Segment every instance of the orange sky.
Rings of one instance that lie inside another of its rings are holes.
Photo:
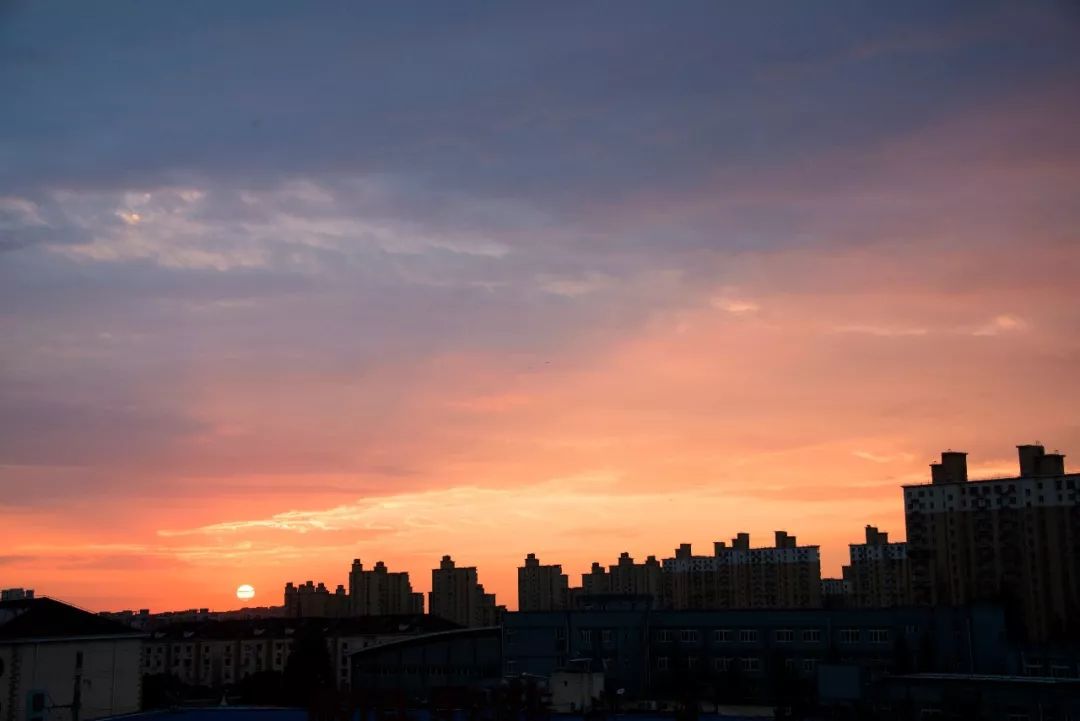
[[[1077,23],[1065,10],[1007,4],[1000,9],[857,12],[834,24],[814,15],[779,29],[752,13],[675,13],[663,24],[626,6],[618,23],[570,7],[525,20],[508,10],[482,38],[453,22],[435,43],[353,42],[371,23],[271,15],[253,30],[242,9],[225,10],[215,33],[189,33],[148,7],[123,18],[90,18],[108,38],[29,9],[11,16],[21,43],[56,60],[0,76],[0,96],[15,98],[31,123],[1,119],[0,228],[0,587],[23,586],[93,609],[236,608],[235,586],[253,583],[258,604],[279,604],[286,581],[345,583],[352,558],[409,571],[422,592],[443,553],[472,566],[501,603],[516,606],[516,568],[528,551],[565,568],[575,585],[592,561],[668,556],[683,541],[702,552],[744,530],[761,546],[780,528],[822,548],[824,575],[835,575],[867,523],[904,538],[900,484],[923,481],[941,449],[968,450],[972,476],[1015,472],[1015,444],[1035,442],[1080,455],[1080,170]],[[120,38],[107,33],[129,23],[147,34]],[[418,54],[406,63],[395,52],[403,43]]]

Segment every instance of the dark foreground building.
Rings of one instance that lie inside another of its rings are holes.
[[[614,598],[589,610],[508,614],[504,620],[503,669],[506,676],[547,676],[569,665],[586,663],[604,672],[607,688],[624,699],[671,698],[692,693],[705,700],[742,701],[770,701],[790,695],[806,699],[815,696],[818,666],[825,664],[848,664],[866,669],[871,678],[916,672],[1015,673],[1015,657],[1006,641],[1004,613],[993,607],[959,608],[828,609],[700,611],[653,610],[632,598]]]
[[[497,685],[501,678],[501,630],[498,626],[447,631],[409,638],[361,650],[351,655],[352,689],[364,692],[394,692],[410,702],[426,701],[436,695],[454,690],[473,690]]]
[[[886,677],[875,684],[857,706],[859,712],[881,721],[921,721],[932,718],[949,719],[976,719],[980,721],[1060,721],[1080,718],[1080,678],[1030,677],[1026,676],[925,673]]]

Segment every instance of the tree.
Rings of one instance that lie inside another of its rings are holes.
[[[287,660],[282,680],[283,700],[288,704],[296,706],[309,707],[319,699],[321,691],[335,687],[330,654],[324,637],[316,631],[306,631],[295,639],[291,652]]]

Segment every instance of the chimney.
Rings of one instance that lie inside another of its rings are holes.
[[[738,533],[735,539],[733,539],[733,548],[739,550],[749,550],[750,544],[750,537],[749,533],[744,532]]]
[[[1040,462],[1045,454],[1045,448],[1040,444],[1017,445],[1019,459],[1020,473],[1020,477],[1031,477],[1039,475],[1040,467]]]
[[[962,483],[968,480],[966,457],[967,453],[963,452],[950,451],[946,451],[941,453],[941,473],[943,480],[940,482],[947,483]]]

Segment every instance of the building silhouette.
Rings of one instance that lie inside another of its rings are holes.
[[[292,618],[316,617],[337,618],[349,615],[349,599],[343,586],[339,585],[333,593],[321,582],[317,584],[310,580],[297,586],[291,582],[287,583],[284,592],[284,616]]]
[[[879,531],[876,527],[867,525],[865,529],[865,542],[861,544],[849,544],[850,564],[842,569],[850,604],[858,607],[875,608],[899,606],[910,604],[910,581],[907,557],[907,544],[903,542],[889,542],[888,533]]]
[[[950,451],[941,454],[941,462],[931,465],[931,483],[903,486],[912,601],[922,604],[957,605],[985,599],[1005,604],[1032,639],[1048,639],[1063,634],[1080,635],[1080,502],[1080,474],[1066,474],[1063,455],[1046,453],[1042,445],[1018,445],[1020,475],[1014,477],[969,481],[965,453]]]
[[[434,615],[466,627],[490,626],[498,624],[505,607],[496,605],[495,594],[487,594],[479,581],[476,567],[457,567],[451,556],[445,555],[441,560],[440,567],[432,570],[432,589],[429,595],[429,612]]]
[[[548,611],[566,609],[569,604],[569,593],[568,576],[562,572],[561,565],[542,565],[534,553],[528,553],[523,566],[518,568],[518,611]]]
[[[413,592],[408,572],[389,572],[382,561],[378,561],[373,569],[365,570],[360,559],[354,559],[349,575],[349,606],[351,615],[357,616],[424,613],[423,593]]]
[[[0,601],[11,601],[31,599],[35,598],[35,591],[32,589],[26,589],[17,587],[0,590]]]
[[[779,530],[775,535],[775,547],[750,548],[750,534],[740,532],[729,547],[725,542],[715,542],[712,556],[694,556],[690,544],[682,544],[676,551],[675,557],[663,560],[668,600],[667,606],[674,609],[783,608],[812,608],[821,606],[821,586],[819,546],[798,546],[796,537]]]
[[[350,683],[349,658],[356,651],[426,634],[444,632],[457,626],[440,619],[422,615],[385,615],[333,619],[317,618],[280,618],[190,621],[170,623],[159,628],[142,642],[141,673],[149,675],[165,674],[190,687],[215,688],[229,687],[259,673],[284,671],[297,638],[315,632],[324,639],[331,662],[335,686],[348,689]]]
[[[635,563],[629,552],[622,552],[616,563],[605,568],[598,562],[593,563],[590,571],[582,575],[582,584],[580,592],[571,589],[571,596],[595,596],[612,594],[650,597],[657,608],[663,603],[664,595],[663,569],[656,557],[651,555],[642,563]]]

